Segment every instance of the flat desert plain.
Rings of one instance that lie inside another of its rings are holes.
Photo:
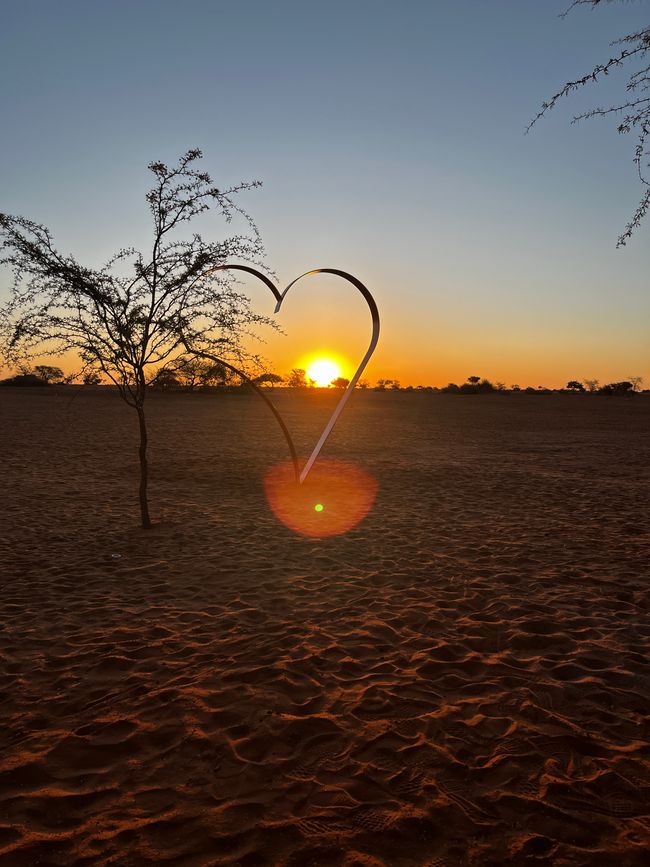
[[[466,396],[367,392],[354,395],[323,454],[355,463],[379,482],[371,513],[348,534],[323,540],[301,537],[279,523],[266,503],[263,481],[267,469],[286,458],[286,446],[268,409],[253,394],[150,395],[152,531],[137,529],[137,418],[109,389],[0,389],[2,479],[0,637],[0,865],[239,865],[243,867],[443,867],[447,865],[646,865],[650,840],[649,612],[650,542],[650,396]],[[335,403],[336,395],[275,393],[274,397],[307,455]]]

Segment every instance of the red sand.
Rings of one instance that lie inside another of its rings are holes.
[[[135,418],[111,393],[0,390],[2,483],[0,637],[0,865],[176,865],[438,867],[445,865],[642,865],[650,844],[649,611],[650,399],[520,396],[466,397],[367,393],[355,395],[324,454],[356,463],[380,482],[372,512],[349,534],[319,541],[295,535],[275,519],[264,498],[264,473],[287,455],[268,410],[251,395],[152,397],[151,505],[159,525],[149,533],[137,530]],[[307,454],[336,397],[276,395]]]

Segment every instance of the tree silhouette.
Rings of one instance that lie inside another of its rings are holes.
[[[635,132],[637,139],[634,155],[634,162],[643,193],[636,211],[618,239],[617,247],[624,246],[633,233],[637,229],[650,208],[650,151],[648,147],[650,132],[650,99],[648,95],[650,88],[650,25],[609,43],[615,50],[615,54],[582,76],[567,82],[544,104],[528,126],[527,132],[563,98],[589,84],[596,83],[616,68],[626,67],[629,72],[624,94],[620,100],[609,106],[594,108],[574,117],[573,122],[596,117],[618,116],[617,129],[620,134]],[[594,7],[601,5],[604,0],[573,0],[566,14],[576,6],[584,5]]]
[[[598,393],[606,395],[623,395],[632,394],[634,391],[633,383],[629,381],[621,381],[607,384],[600,388]]]
[[[585,379],[584,382],[588,392],[593,393],[598,391],[599,385],[599,379]]]
[[[254,382],[259,385],[271,385],[272,388],[277,384],[284,382],[283,377],[272,373],[264,373],[255,378],[253,381]]]
[[[162,368],[152,380],[148,383],[150,387],[158,391],[166,391],[177,390],[181,387],[182,383],[180,379],[174,371],[170,368]]]
[[[40,378],[49,384],[53,383],[62,382],[64,379],[64,374],[60,367],[46,365],[36,365],[33,372]]]
[[[350,380],[346,378],[341,376],[336,378],[330,383],[332,387],[340,389],[345,389],[350,384]]]
[[[83,384],[89,386],[93,386],[100,385],[102,381],[102,377],[98,371],[92,369],[88,369],[82,376],[82,380]]]
[[[631,382],[633,391],[637,392],[641,391],[641,386],[643,383],[643,376],[630,376],[629,381]]]
[[[580,381],[574,380],[568,382],[566,387],[568,390],[584,392],[584,386]]]
[[[292,388],[307,388],[308,384],[306,376],[306,371],[303,369],[293,368],[287,379],[287,385]]]
[[[468,378],[467,376],[467,381],[473,385],[477,385],[480,381],[481,378],[478,376],[469,376]]]
[[[170,365],[168,369],[171,371],[178,381],[179,386],[188,391],[192,392],[197,388],[205,384],[205,379],[208,375],[213,365],[202,360],[196,357],[190,358],[182,358],[176,363]]]
[[[145,401],[152,371],[175,365],[188,356],[187,347],[235,360],[240,368],[256,359],[243,348],[243,338],[254,335],[256,327],[271,320],[254,314],[247,299],[234,290],[232,273],[208,270],[234,258],[259,263],[264,251],[253,220],[234,201],[236,194],[259,185],[245,182],[224,190],[214,186],[209,175],[193,167],[202,154],[196,148],[185,153],[174,168],[157,161],[148,165],[156,181],[146,197],[153,222],[152,247],[147,254],[129,248],[120,250],[105,266],[96,269],[81,265],[71,256],[56,251],[50,230],[25,218],[0,215],[0,263],[10,266],[14,276],[11,298],[0,316],[4,326],[5,355],[10,359],[41,357],[73,349],[83,362],[82,376],[89,369],[98,371],[116,386],[121,397],[137,414],[139,433],[139,503],[142,527],[151,527],[147,492],[148,474]],[[229,223],[235,214],[244,217],[248,232],[210,243],[195,232],[183,239],[172,233],[212,207]]]

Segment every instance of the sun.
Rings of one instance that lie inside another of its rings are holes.
[[[322,387],[329,386],[331,382],[342,375],[340,366],[333,360],[329,358],[320,357],[313,360],[307,368],[306,372],[308,378],[314,381],[317,386]]]

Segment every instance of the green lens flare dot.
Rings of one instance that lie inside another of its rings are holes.
[[[321,512],[325,509],[324,508],[323,504],[319,503],[317,503],[314,507],[314,509],[315,511],[320,513]]]

